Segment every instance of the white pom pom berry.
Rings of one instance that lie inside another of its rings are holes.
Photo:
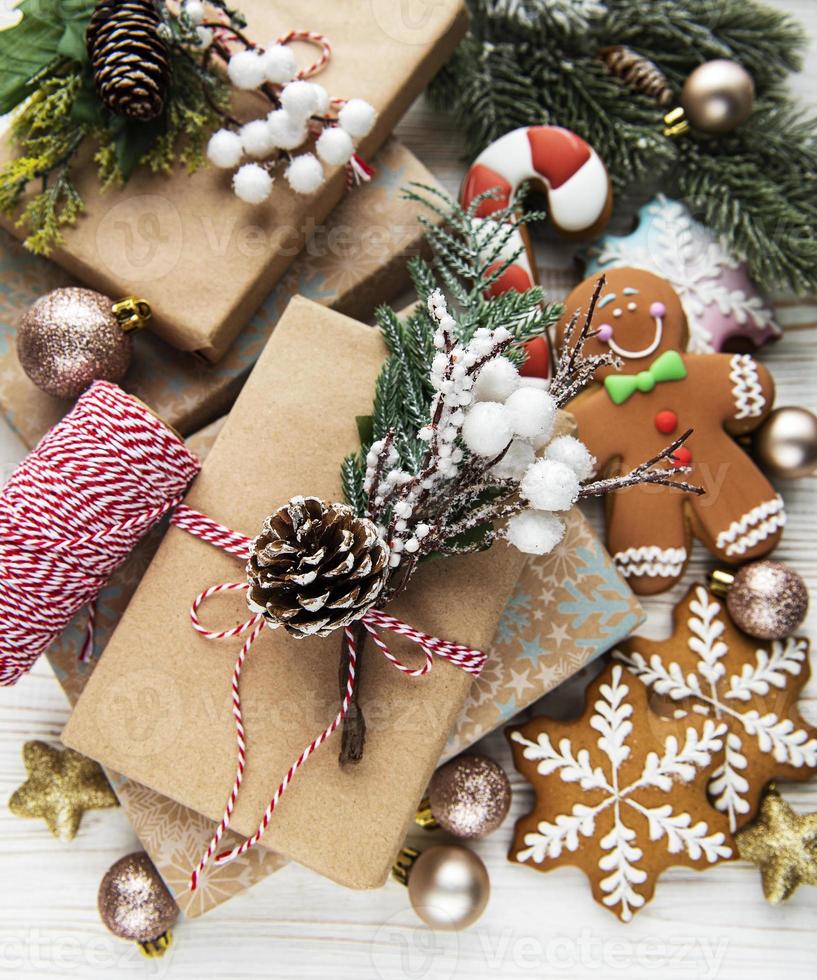
[[[536,509],[547,511],[560,511],[569,509],[577,500],[579,491],[579,481],[573,470],[563,463],[554,460],[542,459],[535,462],[527,471],[520,483],[520,493]]]
[[[312,153],[305,153],[294,158],[285,172],[285,176],[292,190],[300,194],[308,195],[313,193],[324,183],[325,177],[320,161]]]
[[[278,44],[270,44],[261,56],[264,77],[267,81],[277,84],[284,84],[292,80],[298,72],[295,56],[289,47]]]
[[[295,119],[304,121],[317,110],[318,102],[318,95],[313,85],[307,81],[297,80],[285,85],[281,93],[281,106]]]
[[[231,82],[237,89],[250,90],[258,88],[265,80],[264,64],[261,57],[256,50],[248,49],[233,54],[229,61],[227,69],[228,76]]]
[[[295,149],[305,142],[307,135],[307,129],[305,123],[301,120],[296,120],[282,108],[269,113],[267,117],[267,123],[272,141],[275,147],[287,150]]]
[[[358,139],[367,136],[373,128],[376,118],[375,109],[367,101],[357,98],[353,98],[344,104],[338,115],[340,125],[353,137]]]
[[[251,163],[244,165],[237,170],[233,178],[233,187],[236,194],[242,201],[251,204],[259,204],[268,198],[272,190],[273,180],[268,171],[258,164]]]
[[[596,465],[596,460],[591,454],[584,443],[572,436],[564,435],[556,438],[549,444],[545,454],[545,458],[557,461],[569,466],[581,481],[588,479],[593,475]]]
[[[552,431],[557,406],[551,395],[541,389],[524,386],[511,393],[505,402],[515,434],[524,438],[544,437]]]
[[[325,129],[317,141],[316,146],[316,151],[319,157],[327,164],[331,166],[345,165],[351,157],[354,151],[352,139],[346,131],[339,127],[331,127]]]
[[[240,130],[241,143],[246,154],[257,159],[263,159],[269,156],[275,148],[275,144],[267,122],[263,119],[258,119],[247,123]]]
[[[519,387],[519,375],[517,369],[513,363],[505,357],[499,356],[487,362],[482,368],[476,380],[474,387],[474,394],[477,401],[492,401],[503,402]]]
[[[236,133],[226,129],[222,129],[215,132],[210,138],[207,148],[207,157],[214,166],[226,169],[231,169],[238,165],[242,158],[244,152],[241,138]]]
[[[322,85],[315,83],[311,83],[316,95],[316,107],[315,112],[320,115],[326,114],[330,107],[330,97],[327,91]]]
[[[496,402],[481,402],[475,404],[468,412],[462,425],[462,437],[467,447],[476,455],[490,457],[498,455],[511,441],[513,433],[505,406]]]
[[[524,554],[543,555],[552,551],[562,540],[565,530],[562,521],[552,514],[527,510],[511,518],[506,526],[505,535],[508,541]]]

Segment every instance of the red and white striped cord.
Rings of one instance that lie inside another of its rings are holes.
[[[92,603],[112,573],[153,525],[178,502],[201,465],[177,435],[143,404],[108,382],[96,382],[81,396],[72,410],[54,426],[16,469],[0,493],[0,686],[16,683],[81,608]],[[92,651],[94,615],[91,611],[81,654],[86,660]]]
[[[237,748],[237,758],[234,782],[221,819],[197,866],[191,874],[190,890],[197,889],[200,876],[213,858],[216,864],[227,863],[243,854],[260,841],[268,826],[274,811],[295,776],[309,758],[338,728],[348,712],[356,681],[357,649],[353,629],[347,626],[344,631],[349,655],[345,692],[338,712],[324,730],[306,746],[289,768],[273,794],[254,834],[230,850],[216,854],[217,848],[230,823],[246,767],[246,743],[240,696],[240,676],[245,659],[266,624],[263,615],[257,614],[239,625],[223,630],[211,630],[201,625],[198,610],[208,598],[222,592],[247,590],[249,586],[245,583],[221,583],[206,589],[194,599],[190,611],[192,627],[207,640],[228,639],[247,633],[233,670],[231,686]],[[429,635],[380,610],[371,609],[359,620],[375,644],[396,668],[411,677],[423,676],[432,669],[434,654],[471,673],[478,676],[486,659],[482,652]],[[171,518],[171,522],[188,532],[243,558],[248,554],[249,539],[182,504]],[[403,663],[393,655],[378,633],[379,628],[404,636],[420,646],[427,657],[423,666],[416,668]],[[243,537],[243,553],[234,546]]]
[[[293,30],[277,39],[278,44],[285,45],[295,41],[301,41],[315,45],[321,49],[321,54],[318,60],[297,73],[296,78],[302,80],[313,77],[325,68],[332,56],[332,44],[326,36],[317,32],[305,30]]]

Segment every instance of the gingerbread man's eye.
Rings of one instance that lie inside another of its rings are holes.
[[[628,311],[635,311],[637,308],[637,304],[634,302],[630,302],[627,306]]]
[[[605,323],[600,325],[597,332],[597,337],[599,341],[606,343],[613,337],[613,327],[609,323]]]
[[[666,312],[666,308],[663,303],[656,301],[651,304],[650,309],[650,315],[656,318],[661,318],[665,316]]]

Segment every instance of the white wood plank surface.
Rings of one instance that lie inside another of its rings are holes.
[[[492,899],[479,924],[463,934],[434,934],[420,926],[409,905],[406,891],[395,883],[376,893],[348,893],[293,865],[203,918],[178,926],[175,945],[163,960],[145,961],[133,947],[109,937],[97,919],[95,904],[98,881],[111,863],[138,844],[121,810],[87,814],[76,841],[65,845],[51,838],[41,823],[18,820],[0,806],[0,971],[11,976],[100,978],[121,977],[278,977],[428,980],[535,977],[608,978],[733,978],[743,980],[804,980],[815,976],[817,889],[804,888],[779,909],[765,904],[755,868],[740,862],[702,874],[677,869],[664,875],[653,902],[626,927],[592,901],[582,874],[572,868],[542,875],[505,861],[514,818],[530,809],[531,792],[515,775],[512,817],[489,839],[475,846],[491,872]],[[16,686],[0,694],[0,797],[4,802],[24,777],[19,748],[30,737],[55,741],[68,715],[66,701],[44,661]],[[798,322],[779,344],[761,355],[778,379],[778,404],[803,404],[815,411],[814,379],[817,375],[817,304],[796,310]],[[420,100],[397,130],[401,137],[453,192],[462,174],[461,144],[446,122]],[[817,526],[814,519],[815,479],[782,485],[791,520],[778,555],[801,570],[817,597]],[[670,606],[684,592],[682,587],[649,602],[649,632],[658,638],[668,632]],[[0,483],[23,450],[0,422]],[[798,94],[813,105],[817,81],[817,53],[812,45],[807,71],[793,83]],[[817,781],[784,789],[797,808],[817,811]],[[817,10],[810,0],[777,0],[817,31]],[[494,733],[479,746],[513,772],[503,736]],[[817,724],[817,683],[811,682],[802,709],[808,719]],[[710,567],[698,549],[686,582]],[[817,622],[816,607],[805,627],[813,636]]]

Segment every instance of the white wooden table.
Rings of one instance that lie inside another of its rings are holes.
[[[95,905],[99,879],[114,860],[138,845],[121,809],[86,814],[77,840],[65,845],[52,838],[41,823],[18,820],[0,806],[0,971],[12,976],[102,978],[115,976],[337,978],[419,980],[537,977],[605,978],[733,978],[743,980],[803,980],[814,976],[817,963],[817,889],[803,888],[784,906],[772,909],[763,899],[757,870],[739,862],[705,873],[673,869],[660,881],[655,900],[626,927],[594,903],[581,872],[570,868],[544,875],[506,862],[513,820],[530,808],[531,792],[514,774],[514,811],[501,829],[475,848],[488,864],[493,893],[487,912],[476,926],[462,934],[434,934],[420,925],[410,908],[406,891],[395,883],[376,893],[345,892],[294,864],[201,919],[178,925],[175,944],[163,960],[147,961],[131,946],[109,937],[98,920]],[[56,740],[69,712],[63,694],[44,661],[26,678],[0,695],[0,799],[5,800],[25,778],[19,751],[27,738]],[[783,341],[761,355],[778,379],[778,404],[802,404],[817,410],[817,304],[798,312]],[[459,142],[421,100],[398,128],[402,138],[453,192],[462,173]],[[815,479],[782,485],[791,520],[778,555],[800,569],[817,598],[817,526],[814,521]],[[649,634],[658,638],[668,633],[670,608],[684,587],[649,602]],[[0,484],[24,450],[0,421]],[[817,780],[783,790],[798,809],[817,810]],[[794,83],[799,94],[813,102],[817,76],[817,53],[812,46],[807,72]],[[817,32],[817,9],[807,0],[777,0]],[[503,736],[494,733],[478,747],[513,771]],[[811,683],[801,709],[811,723],[817,723],[817,682]],[[709,566],[698,550],[685,582],[701,576]],[[817,635],[817,604],[805,626]]]

